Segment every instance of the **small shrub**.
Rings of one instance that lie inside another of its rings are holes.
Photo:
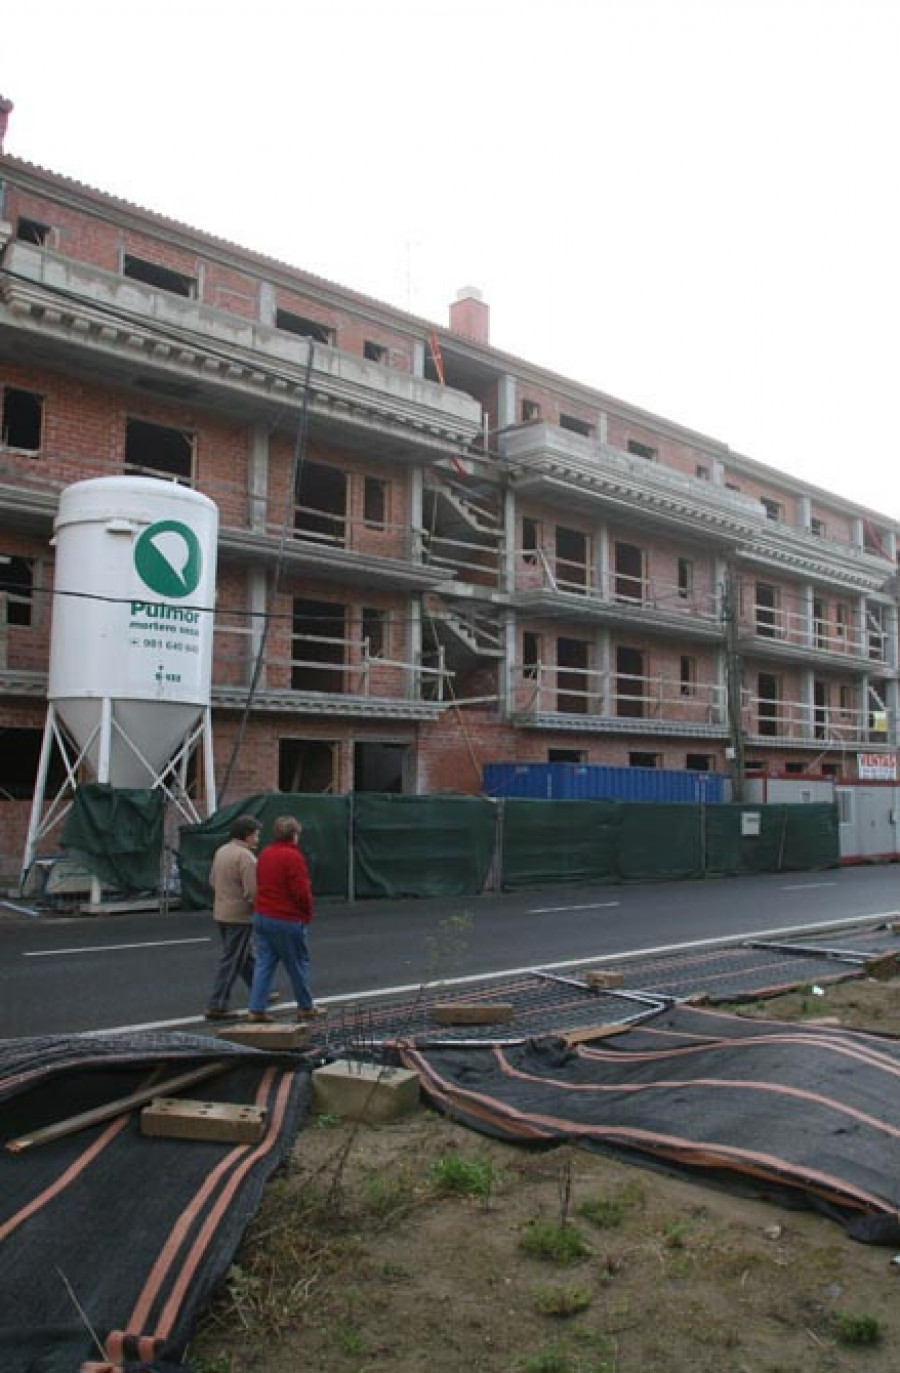
[[[528,1223],[523,1231],[520,1243],[525,1252],[532,1256],[565,1265],[577,1263],[590,1255],[591,1250],[578,1230],[571,1225],[541,1220],[535,1220]]]
[[[883,1330],[879,1320],[874,1316],[837,1312],[833,1317],[832,1322],[836,1339],[841,1344],[848,1346],[871,1346],[880,1343],[883,1337]]]
[[[639,1183],[630,1182],[616,1194],[609,1196],[598,1195],[585,1198],[577,1207],[578,1214],[601,1228],[616,1228],[622,1224],[628,1211],[643,1201],[644,1197],[643,1189]]]
[[[520,1364],[521,1373],[580,1373],[581,1363],[563,1347],[558,1345],[553,1345],[537,1353],[527,1357]]]
[[[439,1191],[459,1195],[468,1195],[486,1199],[491,1195],[495,1180],[493,1164],[489,1160],[477,1159],[468,1160],[455,1153],[441,1157],[429,1169],[430,1180]]]
[[[401,1176],[388,1176],[370,1170],[363,1178],[362,1187],[364,1201],[369,1210],[382,1218],[405,1208],[409,1204],[411,1191],[408,1181]]]
[[[569,1317],[585,1310],[591,1305],[591,1294],[586,1287],[574,1285],[557,1287],[542,1287],[535,1294],[535,1308],[540,1314],[558,1317]]]

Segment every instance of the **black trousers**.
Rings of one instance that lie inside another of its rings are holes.
[[[222,943],[221,956],[208,1006],[210,1010],[227,1010],[230,996],[236,981],[241,977],[248,989],[252,986],[255,964],[253,950],[253,933],[251,924],[244,924],[216,922]]]

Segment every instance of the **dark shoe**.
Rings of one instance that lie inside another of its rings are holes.
[[[281,993],[278,991],[272,991],[268,996],[268,1004],[278,1003],[281,999]]]
[[[265,1012],[259,1012],[249,1011],[247,1019],[252,1023],[274,1023],[274,1017]]]
[[[308,1022],[319,1018],[325,1016],[326,1012],[323,1008],[315,1005],[313,1007],[298,1009],[295,1016],[295,1020],[299,1022]]]
[[[232,1014],[227,1010],[211,1008],[204,1013],[204,1019],[211,1021],[233,1018]]]

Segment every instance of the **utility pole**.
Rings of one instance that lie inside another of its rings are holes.
[[[722,609],[726,643],[726,714],[729,733],[733,801],[738,804],[743,802],[745,774],[741,688],[741,660],[738,648],[738,625],[737,584],[733,566],[729,562],[725,572]]]

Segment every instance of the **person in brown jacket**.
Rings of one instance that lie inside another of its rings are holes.
[[[231,992],[239,976],[250,989],[252,985],[255,966],[253,951],[252,917],[256,892],[256,855],[261,829],[260,822],[251,815],[240,815],[231,823],[229,831],[230,838],[214,855],[209,879],[214,895],[213,916],[218,928],[222,943],[220,960],[205,1016],[207,1020],[225,1019],[229,1016],[228,1005]]]

